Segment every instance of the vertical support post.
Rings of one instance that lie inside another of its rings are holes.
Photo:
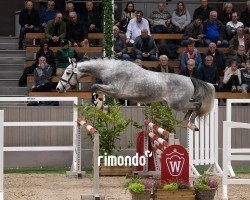
[[[100,199],[99,192],[99,168],[98,164],[99,152],[99,134],[100,133],[96,132],[94,134],[94,140],[93,138],[94,145],[93,150],[94,168],[93,186],[93,195],[95,200]]]
[[[71,172],[78,172],[79,168],[79,165],[82,165],[80,164],[79,163],[80,159],[79,154],[81,152],[78,152],[79,148],[79,145],[81,146],[81,144],[80,145],[78,139],[78,135],[81,133],[78,132],[77,123],[76,124],[77,120],[77,109],[75,106],[73,109],[73,120],[75,123],[73,127],[73,150],[74,148],[73,155],[73,161],[72,165]],[[78,103],[78,99],[74,100],[74,105],[72,106],[76,105],[77,107]]]
[[[3,200],[4,198],[3,184],[4,176],[3,178],[4,174],[3,172],[4,166],[4,154],[3,150],[4,144],[4,111],[2,110],[0,110],[0,200]]]
[[[222,198],[223,200],[227,200],[228,198],[228,185],[227,180],[228,172],[228,155],[229,157],[228,146],[229,146],[228,141],[229,141],[227,137],[229,136],[227,134],[231,128],[228,127],[228,121],[224,121],[223,124],[223,169],[222,186]]]

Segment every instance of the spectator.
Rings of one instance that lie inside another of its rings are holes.
[[[219,74],[217,69],[213,64],[213,57],[210,55],[209,55],[205,57],[205,64],[202,66],[200,72],[201,70],[202,80],[204,81],[213,84],[217,92],[219,88],[219,81],[220,83]]]
[[[242,83],[241,88],[242,86],[242,92],[245,93],[250,93],[250,60],[248,60],[246,64],[246,67],[243,69],[241,69],[241,75]]]
[[[248,39],[245,35],[244,28],[242,27],[238,27],[237,30],[237,34],[233,37],[235,38],[231,39],[229,48],[231,53],[235,55],[237,52],[238,47],[239,45],[243,45],[245,47],[245,51],[248,55],[248,52],[250,48],[250,42],[249,37]]]
[[[32,92],[43,92],[51,90],[52,85],[51,83],[52,69],[49,64],[46,63],[46,58],[43,56],[42,55],[39,59],[39,63],[37,67],[34,72],[35,84],[31,89]]]
[[[66,11],[63,12],[63,21],[67,24],[70,20],[70,18],[69,13],[72,12],[76,12],[74,8],[74,5],[72,1],[68,1],[66,4]],[[80,16],[77,12],[77,16],[78,20],[80,20]]]
[[[117,26],[124,32],[128,31],[127,30],[127,27],[129,23],[130,20],[134,18],[135,18],[135,12],[134,3],[131,1],[129,1],[126,5],[126,6],[123,12],[122,11],[122,16],[121,21],[120,21],[115,25]]]
[[[212,43],[209,44],[207,54],[206,52],[205,57],[208,56],[212,56],[213,58],[213,66],[217,68],[218,71],[220,76],[223,76],[224,74],[224,70],[226,66],[226,62],[225,57],[222,51],[221,51],[217,48],[216,44],[212,42]]]
[[[56,73],[56,69],[55,58],[54,54],[52,50],[50,50],[48,42],[45,41],[40,44],[40,48],[36,54],[36,59],[35,63],[31,66],[25,68],[23,73],[19,80],[19,86],[25,86],[27,83],[27,75],[30,74],[34,74],[34,71],[37,66],[38,66],[39,62],[39,58],[42,56],[46,58],[46,62],[51,66],[53,70],[52,75],[55,75]]]
[[[148,21],[144,18],[143,17],[143,12],[141,11],[136,11],[136,17],[130,20],[130,21],[127,28],[126,37],[126,43],[130,45],[134,43],[135,38],[141,35],[141,31],[142,29],[146,29],[148,30],[148,34],[151,35],[150,32],[149,25]]]
[[[88,32],[93,33],[100,33],[102,30],[102,22],[100,13],[95,9],[92,1],[87,1],[86,4],[86,11],[84,13],[83,17],[83,21],[87,24]]]
[[[55,6],[55,2],[53,0],[49,0],[47,3],[47,8],[46,8],[42,6],[41,7],[41,12],[40,10],[41,16],[41,21],[40,19],[41,24],[41,28],[42,27],[44,31],[46,27],[49,20],[53,20],[54,19],[57,12],[54,8]]]
[[[250,33],[249,29],[250,27],[250,1],[247,1],[246,3],[246,7],[245,12],[244,10],[241,14],[240,21],[243,22],[243,23],[245,27],[245,31],[246,33]]]
[[[196,9],[195,10],[193,15],[193,19],[194,21],[197,17],[198,16],[202,16],[202,21],[204,22],[208,21],[209,17],[211,11],[213,11],[213,7],[212,9],[208,4],[208,1],[206,0],[200,0],[200,7]]]
[[[150,15],[148,19],[153,28],[153,32],[156,33],[173,33],[173,27],[171,23],[171,13],[170,15],[169,11],[165,10],[165,4],[163,3],[159,3],[158,6],[158,10],[153,11],[151,15]]]
[[[188,59],[187,63],[187,67],[183,69],[182,68],[181,75],[183,75],[189,77],[193,77],[198,79],[202,79],[202,77],[201,73],[199,69],[197,69],[195,62],[195,60],[193,59]]]
[[[237,68],[238,66],[236,61],[234,60],[232,60],[229,67],[227,68],[226,68],[223,81],[223,87],[227,90],[231,90],[231,92],[242,92],[241,83],[241,73],[239,69]]]
[[[148,29],[144,28],[141,31],[141,35],[137,37],[136,37],[135,41],[133,45],[133,49],[136,59],[145,60],[151,60],[149,61],[157,60],[156,54],[157,52],[157,48],[154,39],[149,35],[148,34]]]
[[[187,68],[187,62],[190,58],[191,59],[195,60],[195,65],[196,69],[200,69],[202,62],[201,56],[197,48],[195,48],[194,42],[190,41],[189,42],[187,48],[184,50],[181,56],[181,70],[183,70]]]
[[[247,57],[245,51],[245,47],[243,45],[239,45],[238,48],[237,53],[235,56],[234,55],[232,59],[233,59],[237,62],[238,68],[245,68],[247,60]]]
[[[30,32],[39,32],[41,31],[39,26],[40,24],[39,13],[33,7],[33,2],[29,0],[25,2],[25,9],[24,9],[20,12],[19,21],[20,26],[21,26],[19,38],[19,48],[20,50],[23,49],[23,42],[25,33]]]
[[[58,76],[62,76],[66,67],[70,64],[69,61],[69,57],[72,61],[73,62],[77,62],[79,59],[77,52],[74,49],[70,48],[69,47],[69,42],[67,40],[63,40],[61,43],[61,49],[57,51],[58,69],[57,67],[56,75]]]
[[[231,3],[226,3],[222,12],[220,10],[219,13],[218,19],[223,23],[221,24],[226,24],[230,21],[232,21],[232,16],[233,12],[236,12],[233,9],[233,4]]]
[[[50,44],[50,46],[60,46],[61,40],[65,39],[66,35],[66,25],[64,21],[63,20],[62,21],[63,17],[61,13],[57,13],[54,20],[50,20],[47,25],[45,31],[45,36],[46,40],[48,40]]]
[[[209,18],[209,19],[204,25],[205,44],[207,46],[212,42],[216,43],[217,46],[227,47],[228,46],[228,42],[227,40],[223,40],[224,30],[223,24],[217,19],[217,12],[215,11],[211,11]]]
[[[153,70],[157,72],[170,73],[174,73],[174,69],[173,68],[169,66],[169,62],[167,61],[169,61],[168,56],[164,55],[161,55],[159,58],[160,64],[159,62],[158,66]]]
[[[183,35],[183,37],[181,43],[182,46],[187,46],[189,41],[191,41],[195,42],[195,46],[200,47],[204,46],[203,37],[204,39],[203,30],[202,18],[201,16],[197,16],[196,18],[191,24],[187,26]]]
[[[186,27],[186,26],[190,24],[191,20],[190,16],[189,11],[186,10],[184,2],[180,1],[177,3],[177,7],[175,11],[173,12],[172,17],[172,23],[174,26],[174,32],[177,33],[183,33]]]
[[[128,60],[130,60],[130,57],[127,53],[127,46],[125,41],[119,34],[119,28],[116,26],[113,27],[114,41],[114,52],[113,52],[115,57],[119,59]]]
[[[229,21],[226,25],[226,32],[229,40],[230,40],[235,36],[237,32],[237,28],[240,27],[244,27],[244,24],[243,23],[238,21],[238,14],[237,12],[233,12],[232,15],[232,21]]]
[[[70,20],[68,21],[66,31],[67,29],[67,37],[69,41],[70,46],[79,47],[84,47],[89,45],[88,42],[88,36],[87,27],[81,22],[76,13],[75,11],[69,13]]]

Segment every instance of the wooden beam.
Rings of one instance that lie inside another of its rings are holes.
[[[96,82],[96,78],[91,76],[84,76],[86,77],[81,77],[79,81],[79,83],[94,83]],[[35,82],[34,77],[34,75],[30,74],[28,74],[27,78],[27,82],[29,83],[33,83]],[[59,81],[61,77],[59,76],[53,76],[52,78],[52,82],[56,82],[55,83],[59,82]]]
[[[162,39],[168,39],[177,40],[181,40],[183,36],[183,34],[152,34],[152,36],[155,40]]]
[[[222,98],[229,99],[250,99],[250,93],[240,93],[224,92],[216,92],[215,97],[215,98],[219,99],[217,98],[221,98],[224,99]]]
[[[90,91],[73,90],[72,90],[69,90],[69,91],[62,93],[57,92],[59,91],[40,92],[29,92],[28,96],[33,97],[77,97],[83,99],[92,99],[92,92]],[[98,96],[99,98],[103,98],[103,94],[100,92],[98,92]]]
[[[75,52],[82,53],[102,53],[103,49],[103,47],[69,47],[72,48],[77,51]],[[26,53],[36,53],[39,49],[41,47],[33,46],[29,46],[27,47],[26,48]],[[62,47],[50,47],[51,50],[55,53]]]

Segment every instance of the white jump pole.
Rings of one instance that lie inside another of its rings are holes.
[[[4,157],[3,159],[4,155],[3,151],[4,141],[4,125],[3,127],[4,123],[4,111],[2,110],[0,110],[0,200],[3,200],[4,199],[3,186],[3,182],[4,176],[3,178],[4,172],[3,174],[4,164]]]

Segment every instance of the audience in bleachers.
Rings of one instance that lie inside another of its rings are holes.
[[[33,8],[33,2],[29,0],[25,2],[25,8],[22,10],[21,10],[19,18],[19,23],[21,27],[20,29],[19,42],[19,49],[23,49],[23,42],[25,33],[30,32],[40,32],[40,25],[39,12]]]
[[[57,12],[54,8],[55,6],[55,2],[53,0],[49,0],[47,3],[47,7],[41,6],[40,7],[40,21],[43,32],[44,31],[46,27],[49,20],[53,20],[54,19]]]
[[[44,56],[40,56],[42,57],[39,57],[39,63],[37,67],[36,67],[34,72],[35,84],[31,89],[32,92],[43,92],[51,90],[52,86],[51,80],[52,72],[53,71],[51,66],[48,63],[47,65],[46,59]]]
[[[218,10],[219,15],[218,18],[222,23],[222,24],[226,24],[230,21],[232,21],[232,14],[235,12],[233,8],[233,4],[231,3],[226,3],[223,10],[221,11],[222,10]]]
[[[78,18],[77,13],[73,11],[69,13],[69,17],[70,19],[66,25],[67,35],[67,37],[69,41],[70,46],[79,47],[85,47],[89,45],[88,38],[88,30],[84,23],[79,19]]]
[[[248,37],[246,37],[245,32],[243,27],[238,27],[237,29],[237,33],[234,37],[230,42],[230,46],[229,47],[231,54],[235,54],[234,55],[238,52],[237,51],[239,45],[243,45],[245,48],[245,52],[247,52],[247,54],[250,48],[250,41]]]
[[[169,73],[174,73],[174,69],[170,66],[169,65],[169,60],[167,55],[161,55],[159,58],[159,63],[154,69],[154,71],[158,72]]]
[[[237,92],[242,92],[241,83],[241,73],[238,67],[237,61],[233,60],[232,60],[229,67],[227,68],[226,68],[223,80],[223,88],[230,91],[234,93]]]
[[[177,4],[177,8],[175,10],[172,15],[172,19],[171,20],[174,27],[174,33],[183,33],[186,27],[190,24],[191,20],[190,13],[186,9],[184,2],[180,1]]]
[[[135,38],[141,35],[141,31],[142,29],[146,29],[148,30],[148,34],[151,35],[149,27],[149,25],[148,21],[144,18],[143,17],[143,12],[141,11],[136,11],[136,17],[130,20],[130,21],[127,28],[126,35],[126,41],[127,45],[132,46],[132,45],[134,42]]]
[[[58,50],[56,56],[58,63],[57,69],[56,71],[56,75],[61,76],[62,76],[66,68],[70,64],[69,59],[70,58],[72,62],[76,62],[79,61],[79,57],[77,53],[74,49],[70,48],[69,49],[69,44],[68,40],[63,40],[61,43],[61,49]]]
[[[55,17],[55,19],[49,21],[46,27],[45,32],[45,39],[49,41],[51,47],[52,46],[60,46],[61,40],[62,40],[66,38],[66,25],[64,21],[63,22],[63,17],[62,13],[57,13]]]
[[[75,11],[73,2],[71,1],[70,1],[66,3],[66,10],[62,13],[63,15],[63,20],[66,24],[67,23],[70,21],[69,13]],[[80,17],[78,13],[77,12],[78,18],[79,20],[80,18]]]
[[[190,58],[191,59],[195,60],[195,65],[196,69],[200,69],[201,65],[202,65],[202,61],[200,53],[198,49],[196,48],[195,47],[195,43],[193,41],[189,41],[187,48],[182,52],[181,57],[181,70],[185,70],[187,67],[187,62]]]
[[[148,19],[153,29],[153,33],[173,33],[173,27],[171,23],[171,15],[169,11],[165,9],[166,5],[163,3],[159,3],[157,7],[157,10],[153,11],[151,15],[150,15]]]
[[[196,63],[194,59],[188,59],[187,62],[186,68],[184,68],[182,69],[180,74],[188,77],[193,77],[198,79],[202,79],[202,76],[200,70],[196,67]]]
[[[232,15],[232,20],[228,22],[227,21],[226,27],[226,31],[227,37],[230,41],[237,33],[237,28],[240,27],[244,28],[244,24],[243,23],[238,21],[238,14],[237,12],[233,12]]]
[[[148,33],[148,29],[144,28],[142,29],[141,30],[141,35],[135,38],[135,41],[133,45],[133,51],[135,55],[136,59],[153,61],[156,60],[157,60],[156,54],[157,52],[157,47],[154,40]]]
[[[116,26],[113,27],[114,40],[114,44],[113,53],[115,57],[116,58],[124,60],[130,60],[130,57],[128,53],[127,52],[127,47],[125,39],[120,36],[119,32],[119,28]]]
[[[235,55],[231,58],[234,59],[237,63],[239,69],[241,68],[245,68],[247,60],[247,56],[245,52],[245,47],[243,45],[239,45],[238,48],[236,55]]]
[[[204,39],[203,30],[202,17],[200,16],[196,16],[196,17],[192,23],[187,26],[183,35],[183,37],[181,43],[182,46],[187,46],[189,41],[191,41],[195,42],[195,46],[200,47],[204,46],[204,44],[203,37]]]
[[[242,92],[245,93],[250,93],[250,60],[248,60],[246,64],[245,68],[240,70],[241,72],[242,85],[241,86],[242,88]]]
[[[200,16],[202,17],[202,21],[205,22],[209,20],[209,18],[210,12],[214,10],[215,9],[211,8],[208,4],[208,1],[206,0],[200,0],[200,7],[199,7],[196,9],[195,10],[193,16],[193,20],[194,20],[198,17],[196,16]]]
[[[217,45],[218,46],[227,47],[229,43],[228,42],[228,41],[224,39],[224,25],[217,19],[217,15],[218,15],[216,11],[211,11],[209,16],[209,20],[208,21],[204,23],[204,28],[205,42],[204,40],[205,46],[207,46],[212,42],[216,43]]]
[[[224,55],[223,52],[218,49],[215,43],[211,42],[213,43],[210,43],[208,47],[208,51],[206,52],[205,57],[208,56],[212,56],[213,58],[213,65],[216,69],[217,68],[219,75],[222,76],[224,75],[224,71],[226,66],[226,60]]]
[[[245,28],[245,32],[248,33],[250,33],[249,29],[250,27],[250,1],[248,0],[246,3],[246,7],[245,11],[242,12],[240,17],[240,21],[243,22]]]
[[[121,31],[125,32],[127,31],[127,27],[129,23],[130,20],[134,18],[135,18],[135,12],[134,3],[131,1],[129,1],[126,5],[124,11],[123,9],[121,20],[115,25],[118,26]]]

